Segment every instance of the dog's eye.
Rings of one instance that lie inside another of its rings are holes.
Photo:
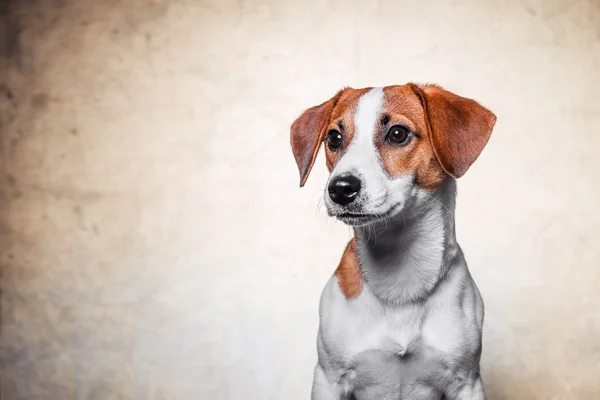
[[[403,146],[409,143],[412,136],[411,131],[406,126],[400,125],[395,125],[390,128],[386,137],[386,140],[390,142],[395,145]]]
[[[335,130],[330,130],[327,134],[327,143],[329,148],[333,151],[338,150],[341,146],[343,142],[343,138],[341,133],[339,131]]]

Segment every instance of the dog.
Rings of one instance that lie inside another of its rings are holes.
[[[291,125],[291,146],[300,174],[300,187],[304,186],[322,143],[325,147],[327,168],[330,172],[324,195],[327,214],[354,228],[354,236],[347,245],[337,268],[322,292],[319,308],[320,321],[317,340],[318,360],[315,368],[311,396],[312,400],[431,399],[486,399],[479,367],[481,354],[484,307],[481,295],[470,274],[462,251],[456,240],[454,215],[457,179],[464,175],[486,146],[496,122],[496,115],[476,101],[457,95],[437,85],[408,83],[404,85],[357,89],[344,88],[327,101],[304,111]]]

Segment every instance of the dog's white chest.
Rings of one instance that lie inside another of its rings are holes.
[[[391,354],[403,355],[411,345],[415,346],[416,340],[420,336],[422,311],[420,307],[411,306],[401,307],[389,307],[382,304],[366,286],[358,298],[351,300],[345,299],[338,286],[337,280],[334,276],[325,288],[321,302],[321,339],[335,362],[348,367],[352,364],[358,354],[373,350],[380,351]]]

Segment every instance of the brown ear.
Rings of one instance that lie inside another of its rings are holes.
[[[300,174],[300,187],[304,186],[310,172],[315,161],[320,145],[324,137],[327,126],[333,109],[343,90],[337,93],[333,98],[319,105],[308,109],[298,118],[294,122],[291,126],[291,146]]]
[[[412,84],[413,91],[420,97],[425,113],[425,118],[432,146],[438,161],[447,174],[455,178],[461,177],[476,160],[487,143],[490,137],[497,118],[492,112],[473,100],[456,95],[437,86],[433,85],[420,86]]]

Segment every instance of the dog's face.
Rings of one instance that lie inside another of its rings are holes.
[[[408,84],[403,86],[392,86],[381,88],[343,89],[328,101],[305,111],[293,124],[291,130],[291,143],[301,176],[301,187],[305,183],[321,143],[325,143],[326,163],[330,173],[325,192],[325,203],[329,214],[350,225],[361,226],[398,215],[406,207],[427,201],[428,192],[435,191],[447,176],[461,177],[479,155],[489,138],[496,119],[495,115],[476,102],[453,94],[437,86]]]

